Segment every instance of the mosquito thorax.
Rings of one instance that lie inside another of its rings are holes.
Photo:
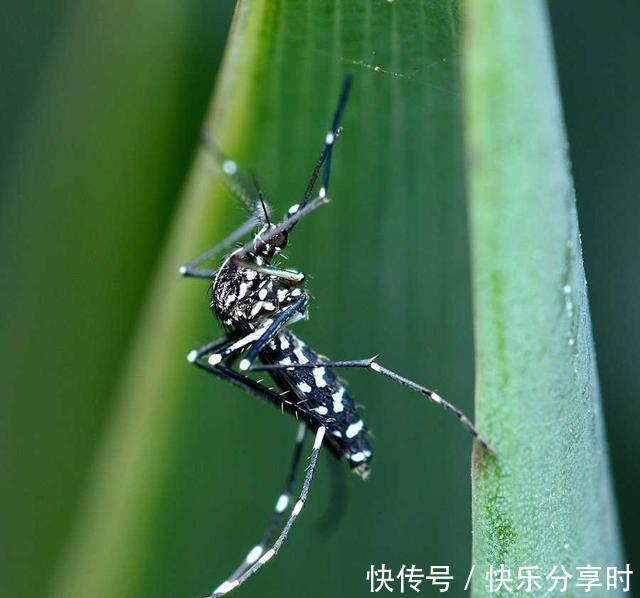
[[[280,275],[274,275],[269,256],[256,251],[243,255],[241,264],[233,260],[237,252],[232,253],[224,262],[213,282],[211,300],[211,307],[218,318],[227,328],[254,329],[258,327],[266,320],[274,317],[283,308],[299,300],[304,293],[300,286],[304,279],[304,275],[293,271],[280,271]],[[279,249],[270,245],[272,253],[276,254]],[[283,278],[283,273],[289,273],[292,279]]]

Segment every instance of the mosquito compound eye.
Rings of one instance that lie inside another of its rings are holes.
[[[288,236],[286,232],[282,232],[275,236],[270,240],[270,244],[277,248],[282,249],[287,245],[288,240]]]

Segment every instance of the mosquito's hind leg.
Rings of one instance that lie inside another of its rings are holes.
[[[304,439],[306,430],[306,423],[299,423],[292,457],[284,488],[282,492],[277,498],[272,518],[264,533],[259,543],[255,545],[247,555],[245,559],[228,580],[230,582],[242,576],[264,553],[266,549],[271,543],[280,522],[291,504],[293,488],[299,467]]]
[[[434,391],[398,374],[391,370],[380,365],[375,357],[370,359],[335,361],[321,361],[302,364],[292,364],[288,365],[276,364],[259,365],[251,367],[250,371],[266,371],[317,368],[315,367],[341,368],[349,367],[356,368],[364,368],[381,374],[404,386],[406,386],[428,398],[432,402],[452,413],[472,436],[477,439],[486,450],[495,454],[495,452],[488,443],[478,432],[473,424],[460,409],[447,401]]]
[[[206,359],[206,355],[221,348],[229,347],[230,343],[243,341],[243,339],[236,340],[231,336],[224,336],[189,353],[189,360],[195,365],[263,398],[277,406],[285,407],[295,415],[305,419],[300,423],[290,469],[283,492],[276,502],[275,513],[260,542],[248,554],[244,561],[229,578],[210,595],[211,598],[222,596],[241,584],[274,556],[280,549],[306,501],[309,489],[326,429],[320,418],[284,396],[277,394],[260,383],[230,368],[222,362],[214,366]],[[296,472],[298,468],[306,424],[317,427],[316,436],[300,494],[281,532],[272,547],[264,551],[272,539],[278,524],[289,506]]]
[[[307,467],[300,494],[281,532],[272,547],[265,552],[245,571],[237,578],[231,577],[221,584],[210,596],[210,598],[218,598],[226,594],[240,585],[244,582],[277,554],[286,540],[291,528],[298,517],[307,499],[309,490],[316,467],[319,454],[323,441],[326,430],[326,428],[321,426],[317,430],[312,450],[309,459],[309,464]]]

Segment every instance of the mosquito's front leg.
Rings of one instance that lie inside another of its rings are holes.
[[[263,333],[253,344],[238,366],[242,370],[246,370],[250,369],[253,362],[257,357],[260,352],[273,338],[278,332],[282,328],[286,325],[291,318],[298,314],[302,313],[308,301],[308,296],[303,294],[297,301],[284,309],[276,316]]]
[[[309,298],[303,294],[296,302],[281,311],[273,320],[267,319],[261,327],[238,338],[238,333],[233,337],[223,337],[189,353],[187,357],[189,362],[194,363],[208,354],[207,361],[209,365],[216,366],[221,363],[229,361],[239,353],[250,346],[247,356],[240,363],[240,370],[247,370],[262,349],[292,317],[303,309]]]
[[[190,351],[187,356],[187,361],[194,363],[199,359],[200,359],[204,356],[213,352],[220,348],[233,342],[238,335],[237,333],[231,333],[218,338]]]
[[[208,356],[207,362],[211,365],[215,366],[223,362],[227,362],[244,349],[261,338],[267,331],[270,325],[271,321],[267,321],[262,327],[252,332],[238,338],[238,334],[218,339],[199,348],[190,352],[187,357],[188,362],[194,363],[203,357]],[[219,342],[224,339],[229,342]]]
[[[260,213],[256,211],[246,222],[224,239],[205,252],[179,268],[179,273],[183,276],[187,277],[212,279],[217,272],[217,269],[203,269],[198,267],[203,263],[213,258],[251,232],[260,221]]]

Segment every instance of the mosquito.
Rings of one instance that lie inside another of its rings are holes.
[[[205,137],[204,144],[220,168],[223,180],[231,191],[251,213],[251,217],[224,240],[180,268],[182,276],[211,280],[210,307],[224,329],[225,335],[190,352],[187,357],[189,362],[257,396],[294,416],[299,422],[290,466],[283,490],[277,499],[273,516],[261,538],[234,572],[210,594],[210,598],[222,596],[241,585],[279,552],[306,502],[320,452],[323,446],[340,459],[345,459],[353,472],[365,480],[369,474],[373,453],[368,437],[367,428],[345,386],[333,372],[334,368],[362,368],[385,376],[413,390],[452,413],[475,439],[488,451],[493,451],[465,415],[435,392],[381,365],[376,357],[335,362],[325,358],[291,332],[290,326],[308,316],[309,295],[304,287],[305,275],[299,271],[280,267],[275,259],[288,244],[290,234],[299,222],[327,202],[333,147],[341,133],[340,125],[352,84],[352,76],[346,75],[321,153],[300,202],[291,206],[282,220],[274,225],[262,192],[255,179],[251,182],[234,161],[226,157],[209,137]],[[295,481],[300,462],[305,434],[308,430],[315,436],[300,490],[293,504]],[[217,269],[208,269],[201,266],[252,233],[253,237],[245,244],[229,253]],[[246,374],[259,371],[268,372],[280,392],[275,391]],[[314,191],[320,178],[320,188],[314,197]]]

